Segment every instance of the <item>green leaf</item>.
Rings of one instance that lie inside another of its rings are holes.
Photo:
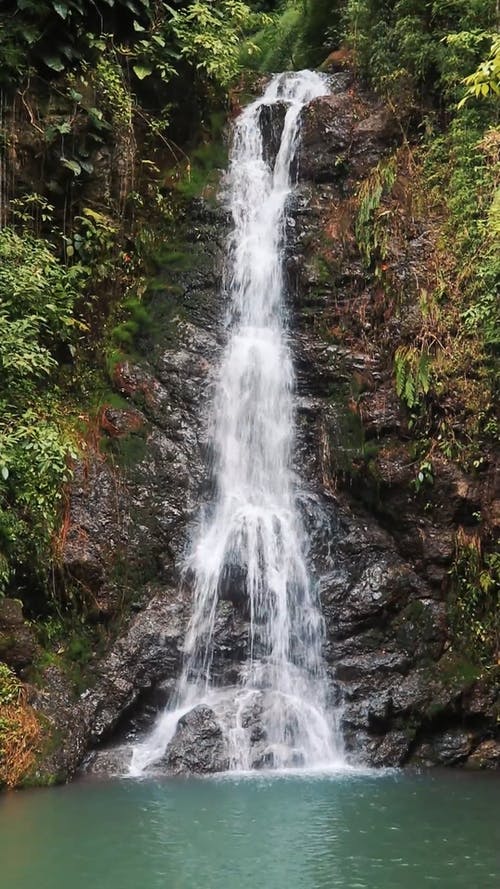
[[[140,81],[151,75],[154,69],[150,66],[142,64],[133,65],[133,70]]]
[[[69,13],[69,7],[65,3],[59,2],[54,2],[54,0],[52,4],[54,9],[61,18],[66,19]]]
[[[43,60],[48,67],[57,72],[63,71],[65,67],[65,63],[57,56],[42,56]]]
[[[4,465],[1,469],[1,474],[2,478],[6,481],[7,480],[9,476],[9,472],[8,468]]]
[[[92,173],[94,169],[94,165],[89,161],[88,160],[84,160],[80,158],[79,162],[81,167],[83,171],[89,174],[91,174]]]
[[[82,169],[81,165],[77,161],[65,158],[61,158],[61,163],[67,168],[73,172],[76,177],[81,173]]]

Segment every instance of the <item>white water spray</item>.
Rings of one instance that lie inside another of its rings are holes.
[[[325,79],[315,73],[306,71],[275,76],[261,98],[248,106],[236,122],[229,172],[230,204],[234,222],[228,269],[228,287],[231,299],[229,338],[219,372],[214,403],[214,437],[216,494],[210,515],[202,522],[188,560],[189,573],[194,579],[193,611],[185,643],[185,661],[174,708],[162,716],[148,739],[134,750],[131,772],[137,775],[162,756],[181,715],[200,703],[209,704],[222,724],[232,769],[248,769],[258,764],[274,768],[325,767],[341,760],[331,716],[327,712],[327,686],[322,658],[323,622],[309,577],[305,559],[306,540],[297,505],[297,495],[291,463],[294,429],[293,391],[294,373],[287,340],[283,270],[287,200],[293,188],[292,169],[299,136],[300,113],[305,104],[327,92]],[[214,688],[211,679],[215,622],[221,589],[235,584],[248,609],[250,627],[249,650],[236,687]],[[263,105],[287,104],[280,146],[273,168],[265,159],[266,152],[259,123]],[[257,762],[249,727],[251,713],[258,713],[262,741]]]

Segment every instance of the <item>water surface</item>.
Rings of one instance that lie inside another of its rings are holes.
[[[500,832],[498,814],[500,783],[495,775],[438,774],[416,775],[374,773],[325,777],[274,777],[170,780],[163,783],[140,781],[78,783],[62,788],[6,794],[0,802],[0,885],[5,889],[255,889],[422,889],[428,886],[443,889],[497,889],[500,885]]]

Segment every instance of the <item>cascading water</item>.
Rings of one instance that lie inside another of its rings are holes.
[[[287,201],[293,187],[292,170],[299,134],[300,113],[305,104],[327,92],[326,79],[315,73],[306,71],[275,76],[260,99],[249,105],[236,122],[228,180],[234,227],[230,247],[227,283],[231,299],[229,337],[218,376],[213,413],[216,495],[210,514],[200,525],[188,561],[189,575],[194,578],[193,612],[185,643],[185,662],[173,709],[164,714],[147,740],[134,750],[130,772],[137,775],[162,756],[181,715],[200,703],[209,704],[223,728],[231,769],[248,769],[258,764],[275,768],[326,766],[342,759],[326,704],[327,686],[322,658],[323,623],[305,563],[306,540],[297,503],[296,482],[290,465],[294,431],[293,387],[294,373],[287,340],[283,263]],[[249,650],[236,687],[216,688],[211,682],[215,620],[222,586],[238,582],[249,612]],[[267,161],[260,123],[263,106],[287,105],[279,150],[273,165]],[[258,756],[252,742],[252,713],[259,721],[260,748]]]

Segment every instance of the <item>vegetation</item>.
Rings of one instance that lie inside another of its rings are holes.
[[[14,579],[18,587],[24,584],[20,576],[14,577],[16,570],[31,564],[37,567],[49,562],[51,538],[56,528],[63,487],[70,475],[70,460],[75,454],[67,429],[67,420],[58,400],[57,373],[61,364],[70,361],[83,325],[75,317],[74,310],[81,273],[79,266],[67,268],[56,257],[48,242],[25,233],[22,237],[7,226],[0,233],[0,330],[2,339],[0,389],[0,593],[5,591]]]
[[[458,645],[466,654],[474,653],[474,660],[478,659],[487,670],[492,671],[497,668],[500,651],[500,557],[498,552],[483,552],[481,541],[477,535],[468,537],[462,531],[457,535],[456,554],[451,574],[452,580],[452,594],[450,602],[450,615]]]
[[[26,695],[22,684],[8,667],[0,662],[0,788],[5,785],[9,787],[14,787],[27,775],[34,764],[40,746],[41,728],[36,714],[26,701]]]

